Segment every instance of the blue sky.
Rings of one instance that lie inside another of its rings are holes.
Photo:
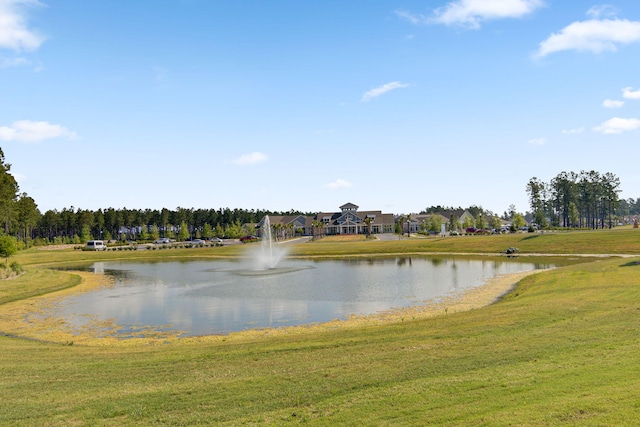
[[[480,206],[501,214],[513,203],[521,213],[529,209],[525,185],[533,176],[547,182],[562,171],[592,170],[615,173],[621,180],[622,198],[640,197],[640,169],[638,165],[640,126],[640,5],[636,0],[601,3],[562,0],[318,1],[115,0],[95,1],[0,0],[0,144],[22,190],[35,199],[41,210],[69,208],[250,208],[277,210],[330,211],[347,202],[392,213],[413,213],[432,205]]]

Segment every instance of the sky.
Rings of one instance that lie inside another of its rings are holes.
[[[606,3],[577,0],[325,0],[321,1],[117,0],[0,0],[0,145],[21,189],[34,199],[41,211],[74,207],[84,209],[236,208],[281,211],[334,211],[348,201],[365,210],[412,214],[434,205],[457,207],[479,206],[500,214],[514,205],[519,212],[530,210],[525,186],[534,177],[547,183],[561,172],[608,171],[620,177],[622,198],[640,198],[640,3],[636,0],[616,0]]]

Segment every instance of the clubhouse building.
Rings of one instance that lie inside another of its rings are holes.
[[[297,215],[283,216],[268,216],[272,227],[272,234],[278,238],[286,238],[301,234],[309,236],[325,235],[368,234],[393,233],[395,225],[395,214],[382,213],[382,211],[359,211],[358,205],[347,203],[339,208],[340,212],[321,212],[314,216]],[[260,230],[265,220],[264,217],[256,227]]]

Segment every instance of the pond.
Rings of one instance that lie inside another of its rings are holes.
[[[68,297],[56,304],[55,313],[78,331],[96,321],[112,321],[117,327],[117,337],[126,338],[146,330],[179,332],[181,336],[222,334],[249,329],[267,328],[324,322],[356,315],[367,315],[414,305],[418,305],[478,286],[495,276],[550,267],[555,265],[504,259],[494,260],[421,257],[394,257],[340,260],[287,260],[276,270],[256,271],[237,261],[219,260],[143,262],[101,262],[91,265],[90,271],[114,276],[115,284]]]

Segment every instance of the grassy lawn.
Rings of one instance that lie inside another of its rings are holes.
[[[610,231],[414,239],[383,242],[317,242],[292,246],[292,256],[339,256],[382,253],[497,253],[513,245],[523,253],[606,254],[637,254],[630,258],[610,258],[560,268],[524,278],[516,289],[498,303],[485,308],[432,318],[350,328],[312,329],[276,334],[237,334],[215,339],[187,339],[132,346],[68,346],[0,336],[0,425],[294,425],[635,425],[640,418],[640,366],[637,362],[640,346],[640,263],[640,232],[631,229]],[[79,281],[79,275],[43,269],[52,263],[71,263],[95,259],[242,256],[242,247],[95,253],[72,251],[27,251],[16,257],[27,269],[27,275],[0,283],[0,312],[13,301],[73,286]]]

